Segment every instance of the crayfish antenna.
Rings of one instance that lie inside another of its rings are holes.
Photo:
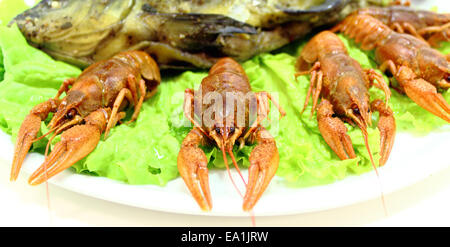
[[[38,141],[42,139],[57,129],[58,129],[58,126],[56,126],[50,129],[50,130],[41,136],[37,138],[36,138],[32,141],[33,143]]]
[[[229,148],[228,152],[236,169],[238,172],[238,173],[242,180],[246,187],[247,184],[241,172],[235,159],[234,155],[231,148],[230,150]]]
[[[221,149],[223,156],[224,163],[226,167],[228,174],[232,183],[236,190],[239,194],[242,198],[243,196],[236,184],[233,178],[232,177],[230,169],[228,165],[228,161],[227,159],[225,149],[223,144],[221,148]],[[240,172],[239,173],[240,175]]]
[[[384,195],[381,182],[380,179],[379,173],[373,159],[372,152],[371,152],[368,140],[368,135],[366,127],[364,126],[359,125],[360,130],[361,129],[363,136],[364,141],[369,155],[370,160],[376,174],[380,188],[381,197],[383,208],[386,216],[388,214],[385,202]]]
[[[229,149],[228,152],[230,155],[232,159],[233,163],[237,170],[242,180],[246,187],[247,187],[247,183],[245,181],[235,159],[232,149]],[[249,213],[250,213],[251,223],[252,221],[252,226],[256,226],[256,222],[253,210],[252,208]],[[242,199],[243,198],[244,200],[244,197],[237,187],[233,180],[231,176],[231,174],[228,168],[228,164],[227,166],[227,169],[231,180],[232,180],[234,186],[238,192]],[[224,161],[227,165],[226,156],[225,152],[224,154],[224,149],[222,149],[222,151],[224,155]]]

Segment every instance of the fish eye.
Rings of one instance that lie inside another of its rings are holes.
[[[449,73],[446,77],[446,81],[450,81],[450,75]]]
[[[360,115],[360,112],[359,107],[358,109],[357,107],[353,109],[353,113],[357,115]]]
[[[369,108],[367,112],[370,113],[370,109]]]
[[[221,131],[219,127],[216,127],[215,129],[216,133],[220,135],[221,133]]]
[[[229,133],[232,134],[235,132],[235,128],[234,127],[230,127],[229,129]]]

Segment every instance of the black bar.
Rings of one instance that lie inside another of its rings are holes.
[[[11,228],[0,228],[0,234],[4,240],[13,239],[20,242],[26,239],[39,242],[45,245],[57,242],[59,246],[65,246],[70,244],[96,246],[106,246],[106,242],[112,242],[116,246],[142,246],[195,247],[216,246],[239,247],[263,247],[324,245],[353,245],[366,246],[373,244],[383,246],[391,244],[393,240],[414,241],[420,239],[437,241],[440,237],[448,242],[449,228],[437,228],[433,227],[425,228],[412,227],[408,228],[363,228],[349,227],[329,228],[317,227],[313,228],[281,227],[195,227],[191,228],[173,227],[127,228],[114,227],[106,228],[99,227],[89,228],[80,227],[76,228],[67,227],[29,228],[15,227]],[[130,243],[142,243],[136,245]],[[286,245],[283,243],[293,243]]]

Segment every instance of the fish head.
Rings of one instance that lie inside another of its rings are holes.
[[[65,0],[54,1],[50,0],[43,0],[34,7],[25,11],[14,18],[9,25],[16,24],[22,33],[29,42],[39,47],[52,56],[76,65],[84,66],[94,62],[87,59],[86,57],[94,54],[101,42],[114,34],[114,31],[131,10],[135,1],[129,0],[120,1],[116,0],[108,1],[87,1]],[[85,58],[81,62],[80,58]]]

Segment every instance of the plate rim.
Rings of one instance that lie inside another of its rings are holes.
[[[374,199],[381,198],[381,191],[379,186],[383,185],[382,191],[384,197],[396,191],[418,183],[434,173],[450,166],[444,162],[437,163],[429,169],[408,172],[409,178],[399,183],[393,182],[391,177],[387,176],[394,165],[391,161],[392,156],[386,165],[378,169],[381,177],[376,177],[374,170],[358,175],[351,175],[329,184],[302,188],[290,188],[283,184],[283,178],[275,176],[273,180],[265,193],[253,210],[254,216],[277,216],[310,213],[338,208]],[[90,197],[133,207],[162,212],[189,215],[231,217],[249,217],[250,214],[238,209],[237,205],[232,205],[228,211],[221,209],[208,212],[201,211],[188,191],[180,177],[170,181],[165,187],[154,185],[132,185],[108,178],[78,174],[73,171],[66,170],[47,181],[52,185]],[[291,194],[293,202],[307,203],[307,201],[294,197],[310,196],[302,199],[312,199],[316,193],[323,196],[328,194],[333,199],[333,203],[319,203],[301,207],[289,207],[278,210],[264,210],[264,206],[272,200],[283,199],[285,195],[276,195],[279,191]],[[440,139],[443,143],[450,136],[450,125],[447,125],[425,136],[419,137],[401,132],[396,135],[396,144],[406,142],[411,138],[422,140],[429,139],[427,142]],[[12,160],[12,151],[14,146],[9,135],[0,130],[0,145],[5,152],[0,152],[0,160],[9,165]],[[32,161],[43,160],[43,155],[36,153],[31,153],[26,158],[20,176],[30,175],[33,170],[39,164]],[[166,203],[147,203],[139,199],[130,198],[127,192],[143,192],[145,196],[160,196],[166,199]],[[225,170],[212,170],[210,174],[210,180],[218,177],[224,179],[227,175]],[[179,189],[181,183],[184,189],[176,194],[167,194],[167,186],[172,186]],[[177,202],[183,199],[183,205],[187,206],[184,211],[176,207],[171,207],[167,203]],[[104,190],[105,186],[109,189],[118,189],[122,192],[121,196],[114,196]],[[218,197],[212,185],[213,204],[217,204],[213,201]],[[90,191],[93,182],[101,186]],[[236,195],[230,202],[235,202],[239,200]],[[227,197],[222,196],[218,202],[223,202]],[[349,192],[356,193],[356,196],[348,196]],[[444,158],[444,154],[434,159]],[[244,177],[248,169],[243,169]],[[380,199],[380,210],[382,210],[382,204]],[[281,185],[285,188],[274,188]],[[351,186],[360,187],[355,190]],[[417,156],[419,164],[421,159]],[[394,149],[399,146],[394,144]],[[364,193],[358,190],[364,189]],[[391,154],[395,154],[395,149]]]

